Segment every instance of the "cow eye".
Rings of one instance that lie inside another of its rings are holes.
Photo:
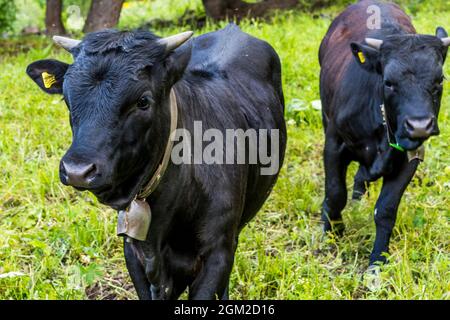
[[[443,86],[444,85],[438,85],[434,87],[432,93],[432,95],[436,96],[440,94],[442,90]]]
[[[394,84],[390,81],[386,80],[384,83],[385,87],[392,91],[394,90]]]
[[[137,107],[141,109],[145,109],[149,108],[153,101],[151,97],[145,95],[140,98],[137,103]]]
[[[433,88],[432,93],[433,95],[437,95],[442,91],[444,84],[445,78],[443,75],[442,78],[436,82],[436,83]]]

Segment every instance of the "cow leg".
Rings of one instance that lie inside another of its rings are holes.
[[[365,170],[361,165],[360,166],[354,178],[354,185],[352,197],[353,200],[361,200],[363,196],[367,193],[367,190],[369,183],[366,179]]]
[[[229,300],[229,283],[228,283],[226,288],[221,298],[221,300]],[[239,240],[237,236],[235,239],[235,243],[234,256],[236,251],[237,247],[237,244]],[[241,228],[240,228],[237,234],[240,234],[240,231],[243,229]]]
[[[327,134],[326,139],[324,153],[325,179],[325,197],[322,209],[322,221],[324,225],[324,232],[332,232],[338,235],[342,235],[344,228],[341,213],[347,202],[346,174],[348,166],[350,162],[344,144],[331,134]]]
[[[150,242],[145,242],[141,244],[144,254],[145,273],[150,284],[150,288],[151,295],[153,300],[165,300],[169,299],[172,295],[173,285],[173,281],[170,274],[168,274],[169,270],[166,266],[165,260],[159,247],[160,246],[155,246]]]
[[[388,251],[389,242],[396,219],[398,208],[403,194],[415,173],[420,160],[414,160],[409,162],[405,159],[404,163],[401,165],[401,169],[394,174],[393,175],[384,177],[382,189],[376,205],[374,220],[376,225],[376,237],[374,247],[370,257],[370,266],[380,262],[385,263],[387,259],[382,255]]]
[[[133,240],[131,243],[125,242],[125,254],[127,266],[134,285],[140,299],[157,300],[167,299],[172,296],[173,282],[172,278],[167,267],[165,269],[165,261],[161,251],[156,249],[157,248],[152,241],[137,241]]]
[[[198,300],[205,300],[222,299],[227,297],[227,290],[229,282],[229,279],[233,264],[236,245],[233,241],[223,240],[224,236],[219,236],[220,239],[213,245],[209,246],[208,250],[203,254],[204,260],[202,268],[193,283],[189,288],[189,299]]]
[[[169,299],[178,299],[181,294],[182,294],[193,280],[193,277],[199,261],[198,257],[190,252],[187,252],[182,249],[175,251],[171,248],[167,247],[165,258],[169,265],[168,266],[171,271],[172,281],[172,293]]]
[[[188,283],[189,285],[191,279],[187,277],[178,277],[173,279],[173,286],[171,294],[169,297],[170,300],[175,300],[179,298],[184,292],[188,286]]]
[[[229,286],[228,284],[224,292],[224,293],[221,298],[221,300],[229,300]]]
[[[126,262],[126,265],[134,286],[138,296],[140,300],[151,300],[151,295],[149,290],[150,284],[146,276],[144,267],[137,255],[135,250],[132,249],[132,244],[124,239],[124,254]]]

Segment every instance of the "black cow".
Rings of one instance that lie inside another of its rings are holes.
[[[365,193],[368,183],[383,177],[383,186],[375,208],[376,237],[374,247],[370,257],[370,266],[386,262],[384,253],[388,252],[389,241],[402,195],[412,178],[422,157],[424,141],[433,135],[439,134],[438,118],[444,82],[443,67],[450,41],[444,29],[438,28],[435,36],[417,34],[408,16],[395,4],[363,0],[349,7],[334,20],[321,44],[319,56],[321,65],[320,91],[323,108],[323,123],[325,130],[324,162],[326,177],[325,196],[322,212],[324,230],[342,234],[343,228],[341,213],[347,203],[346,170],[351,161],[358,161],[360,166],[355,178],[353,198],[358,199]],[[378,22],[381,28],[373,28]]]
[[[126,210],[162,163],[168,144],[175,97],[178,116],[176,126],[193,132],[194,121],[201,121],[204,130],[214,128],[225,134],[226,129],[256,129],[279,130],[279,141],[268,141],[279,144],[280,167],[284,157],[286,134],[284,118],[284,99],[281,84],[281,69],[278,56],[270,45],[243,32],[236,25],[189,40],[190,32],[162,39],[147,31],[122,32],[107,30],[89,34],[81,41],[56,36],[55,41],[70,51],[75,61],[70,65],[54,60],[42,60],[32,63],[26,71],[44,91],[63,95],[70,112],[70,121],[73,133],[72,145],[62,159],[60,167],[61,181],[78,189],[92,191],[100,201],[118,210]],[[125,239],[124,248],[127,267],[139,297],[143,299],[176,299],[187,287],[191,299],[227,298],[229,279],[240,232],[244,226],[258,211],[268,196],[278,176],[278,169],[273,175],[261,175],[262,163],[226,164],[176,164],[170,161],[156,188],[145,200],[151,207],[152,219],[146,240],[140,241]]]

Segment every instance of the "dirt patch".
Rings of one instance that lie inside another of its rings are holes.
[[[105,278],[86,288],[85,292],[88,300],[133,300],[137,299],[137,297],[131,280],[128,275],[124,273],[120,273],[111,278]]]

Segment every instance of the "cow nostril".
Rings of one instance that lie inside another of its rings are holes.
[[[61,167],[60,165],[61,174],[66,184],[71,185],[75,187],[88,187],[90,183],[94,180],[97,173],[97,167],[94,163],[88,164],[81,164],[63,161],[61,161]]]
[[[427,118],[410,119],[406,119],[405,123],[405,127],[406,131],[410,137],[410,138],[415,139],[419,139],[428,138],[433,132],[435,126],[435,122],[434,117],[425,117]]]
[[[428,121],[428,123],[426,127],[427,132],[431,132],[433,130],[434,124],[434,118],[430,118]]]
[[[87,178],[89,178],[93,176],[94,174],[95,176],[96,170],[96,165],[94,164],[90,164],[86,169],[85,174],[84,172],[84,177]]]
[[[414,131],[414,127],[410,120],[408,118],[406,121],[406,128],[408,132],[410,132]]]
[[[64,161],[61,161],[60,164],[60,174],[64,176],[68,176],[67,175],[66,167]]]

